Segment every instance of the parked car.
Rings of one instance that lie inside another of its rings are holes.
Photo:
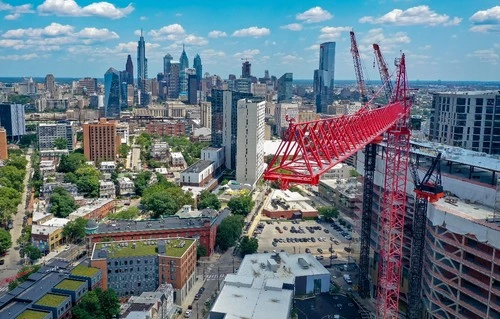
[[[306,248],[305,251],[307,253],[311,253],[311,250],[308,248]]]
[[[323,252],[323,250],[321,248],[317,248],[317,250],[321,255]]]
[[[184,317],[185,318],[190,318],[192,311],[188,309],[189,310],[186,310]]]

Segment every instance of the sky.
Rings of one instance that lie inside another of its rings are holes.
[[[127,55],[131,53],[136,73],[137,42],[142,28],[146,44],[146,56],[148,60],[148,77],[154,77],[163,70],[163,55],[170,53],[178,61],[184,43],[191,67],[195,54],[201,55],[204,72],[227,78],[229,74],[241,75],[241,60],[248,59],[252,65],[252,75],[263,77],[265,69],[278,77],[287,72],[292,72],[295,79],[312,79],[314,70],[318,67],[319,43],[336,41],[335,79],[344,80],[356,79],[350,49],[349,31],[354,30],[368,79],[378,80],[378,73],[373,67],[374,58],[372,44],[377,42],[389,64],[404,51],[406,55],[409,80],[457,80],[500,81],[500,6],[498,0],[315,0],[255,0],[249,1],[227,0],[155,0],[96,2],[85,0],[43,0],[27,2],[23,0],[0,0],[0,76],[44,76],[50,72],[56,77],[103,77],[108,67],[124,70]]]

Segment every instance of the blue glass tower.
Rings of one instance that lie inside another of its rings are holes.
[[[179,60],[180,72],[179,80],[180,84],[180,94],[182,95],[186,95],[188,90],[187,81],[186,69],[189,68],[189,63],[187,55],[185,51],[184,44],[183,46],[183,50]]]
[[[317,113],[328,113],[328,106],[333,103],[334,83],[335,57],[335,50],[336,42],[325,42],[320,45],[319,68],[314,71],[314,92],[316,100],[316,109]]]
[[[113,68],[111,68],[104,74],[104,89],[105,93],[104,100],[104,109],[106,118],[119,118],[120,114],[121,102],[120,89],[121,85],[120,78],[120,72]]]
[[[147,78],[147,59],[145,55],[145,43],[144,38],[142,32],[142,28],[141,30],[141,34],[139,42],[138,40],[137,53],[137,73],[138,85],[138,89],[142,91],[143,90],[145,85],[145,81]]]

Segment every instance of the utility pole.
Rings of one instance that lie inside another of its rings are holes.
[[[218,266],[217,271],[217,292],[221,291],[220,290],[220,266]]]
[[[330,257],[330,268],[332,267],[333,253],[333,245],[334,244],[330,243],[330,254],[331,252]]]
[[[232,258],[233,274],[235,271],[234,259],[234,255]]]

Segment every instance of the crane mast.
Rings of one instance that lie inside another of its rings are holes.
[[[361,96],[361,100],[364,104],[368,101],[367,90],[362,71],[362,63],[359,52],[354,32],[350,30],[351,48],[351,52],[353,59],[358,88]]]
[[[392,83],[390,79],[391,78],[388,66],[380,50],[380,48],[378,44],[373,44],[374,54],[375,52],[375,57],[377,62],[381,80],[384,86],[384,90],[388,103],[392,102],[393,87]]]

